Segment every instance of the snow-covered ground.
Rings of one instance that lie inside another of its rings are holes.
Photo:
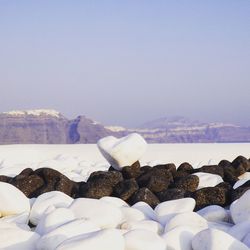
[[[138,202],[131,207],[121,199],[113,197],[104,197],[99,200],[83,198],[74,199],[61,192],[55,191],[42,194],[37,198],[29,199],[20,191],[8,183],[0,182],[0,249],[17,250],[81,249],[88,250],[221,250],[247,250],[250,245],[250,190],[228,208],[216,206],[209,206],[197,212],[193,212],[196,201],[192,198],[187,198],[162,202],[153,209],[144,202]],[[27,167],[35,168],[44,167],[54,168],[65,174],[75,181],[85,180],[92,171],[108,169],[109,165],[98,150],[97,145],[11,145],[7,146],[0,146],[0,175],[14,176]],[[224,159],[231,161],[239,154],[249,158],[250,150],[250,144],[151,144],[141,161],[142,165],[173,162],[177,165],[186,161],[197,167],[207,164],[215,164]],[[36,227],[29,228],[28,221]],[[211,184],[207,177],[204,184]]]

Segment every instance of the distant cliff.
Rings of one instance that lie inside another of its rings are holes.
[[[196,121],[192,121],[182,117],[161,118],[144,124],[138,128],[132,129],[110,126],[105,126],[90,119],[84,116],[79,116],[71,121],[58,112],[53,110],[30,110],[28,111],[16,111],[0,114],[0,144],[63,144],[86,143],[95,143],[101,138],[110,135],[120,137],[132,132],[140,133],[149,143],[182,143],[215,142],[250,142],[250,127],[242,127],[231,124],[215,123],[203,123]]]

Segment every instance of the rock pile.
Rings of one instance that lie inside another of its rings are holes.
[[[99,199],[106,196],[112,196],[120,198],[131,205],[141,201],[148,203],[153,208],[162,202],[172,200],[191,197],[196,201],[196,210],[211,205],[218,205],[225,207],[229,205],[244,194],[250,187],[250,180],[249,175],[246,175],[250,169],[250,161],[243,156],[239,156],[231,162],[223,160],[217,165],[205,166],[195,170],[189,163],[182,163],[178,168],[173,164],[165,164],[153,166],[140,166],[139,160],[130,166],[126,166],[117,171],[111,166],[108,171],[98,171],[91,173],[86,182],[74,182],[56,170],[48,168],[42,168],[34,170],[27,168],[13,178],[6,176],[0,176],[0,181],[9,183],[13,185],[23,192],[29,198],[33,198],[50,191],[60,191],[74,198],[82,197]]]

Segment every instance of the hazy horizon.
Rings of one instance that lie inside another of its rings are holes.
[[[1,103],[0,112],[15,110],[46,108],[56,109],[70,119],[81,114],[105,124],[133,127],[148,121],[167,116],[182,116],[200,121],[223,122],[250,126],[249,110],[250,76],[250,1],[244,0],[200,1],[196,0],[164,1],[134,1],[130,0],[123,2],[113,0],[101,1],[76,1],[72,2],[61,0],[50,1],[2,0],[0,4],[0,69]]]

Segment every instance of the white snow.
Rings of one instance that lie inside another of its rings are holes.
[[[35,109],[33,110],[15,110],[7,112],[3,112],[3,114],[9,115],[12,116],[22,116],[26,115],[39,116],[43,115],[52,116],[59,118],[61,116],[60,112],[57,111],[52,109]]]

